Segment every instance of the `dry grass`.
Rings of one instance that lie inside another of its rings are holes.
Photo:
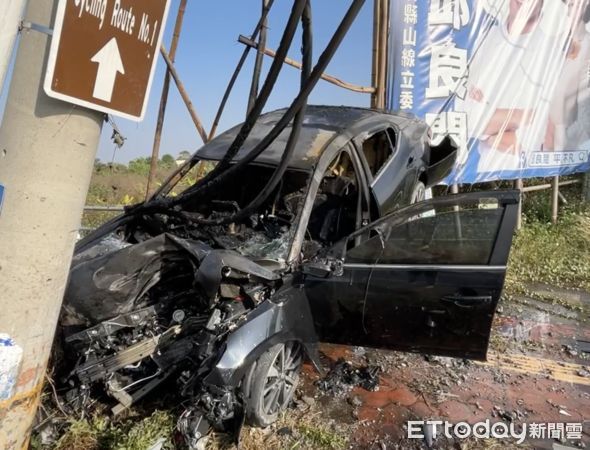
[[[240,450],[280,449],[321,450],[339,450],[347,448],[349,438],[343,430],[335,425],[329,425],[327,421],[322,419],[324,413],[311,407],[304,410],[288,409],[276,423],[265,429],[248,427],[244,427],[240,439]],[[209,438],[207,449],[216,450],[237,450],[237,448],[227,435],[214,432]]]
[[[171,413],[164,411],[155,411],[149,416],[141,420],[129,419],[117,422],[112,420],[106,415],[97,415],[89,419],[71,421],[67,430],[51,448],[56,450],[146,450],[161,439],[163,440],[163,449],[174,449],[173,436],[175,421]]]

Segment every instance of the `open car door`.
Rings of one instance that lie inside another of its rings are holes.
[[[516,223],[519,195],[517,191],[493,191],[444,196],[418,203],[396,211],[357,231],[333,248],[328,258],[338,270],[330,274],[304,269],[304,283],[320,341],[477,359],[485,359],[493,317],[503,286],[512,237]]]

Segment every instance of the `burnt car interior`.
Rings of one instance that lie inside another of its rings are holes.
[[[358,211],[360,207],[360,184],[349,153],[342,150],[328,167],[321,181],[310,216],[308,226],[308,237],[321,247],[328,246],[338,241],[354,231],[358,226]]]
[[[193,221],[186,221],[183,225],[182,233],[177,235],[187,238],[204,240],[213,247],[237,251],[242,255],[260,259],[284,261],[290,243],[291,227],[297,216],[306,193],[309,177],[309,172],[295,170],[287,170],[269,197],[249,216],[241,220],[220,225],[203,225]],[[226,179],[213,200],[206,201],[201,195],[187,196],[188,200],[183,202],[182,213],[193,218],[203,218],[218,219],[233,215],[253,201],[271,177],[274,168],[250,163],[245,170],[248,176],[239,176]]]

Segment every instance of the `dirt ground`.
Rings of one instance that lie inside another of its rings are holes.
[[[584,423],[581,439],[550,438],[547,430],[545,439],[529,438],[519,448],[558,449],[588,447],[590,439],[590,294],[584,291],[557,289],[538,284],[528,286],[528,294],[504,298],[497,314],[487,363],[463,360],[322,344],[321,350],[326,368],[334,367],[340,357],[356,366],[377,365],[380,369],[378,390],[370,391],[357,387],[341,396],[323,393],[315,386],[319,376],[309,364],[305,366],[295,408],[289,411],[285,418],[268,430],[243,430],[243,448],[338,448],[379,449],[447,448],[516,448],[516,442],[508,439],[450,439],[440,435],[433,439],[427,434],[425,439],[407,439],[407,420],[445,420],[455,423],[464,421],[472,424],[489,419],[492,423],[501,421],[507,424],[540,423]],[[309,436],[318,422],[322,424],[315,436]]]

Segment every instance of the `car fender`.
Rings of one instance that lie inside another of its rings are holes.
[[[318,341],[308,300],[302,287],[289,282],[277,291],[271,299],[265,301],[259,305],[248,314],[245,321],[228,336],[215,365],[204,380],[205,384],[229,387],[237,387],[248,369],[260,355],[277,343],[291,341],[297,341],[302,344],[307,354],[318,371],[322,372],[317,346]]]

